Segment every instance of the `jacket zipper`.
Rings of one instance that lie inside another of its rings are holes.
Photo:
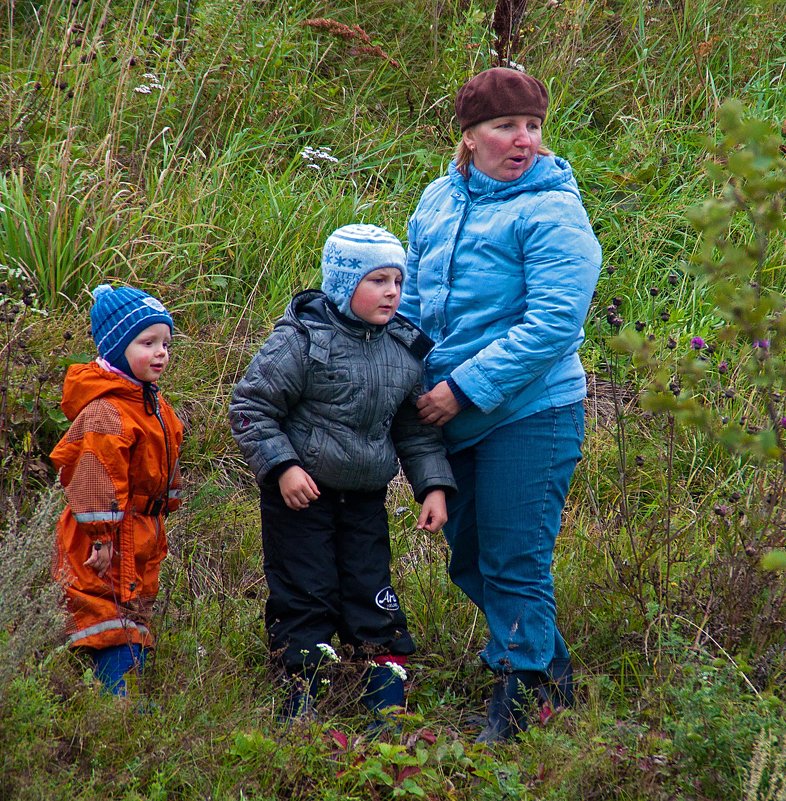
[[[166,459],[165,482],[165,486],[164,491],[160,497],[162,501],[164,514],[166,513],[169,497],[169,489],[171,484],[172,476],[170,475],[171,467],[170,447],[167,428],[161,414],[158,394],[156,394],[154,414],[160,425],[163,433]],[[159,515],[156,515],[156,539],[158,539],[159,533]]]

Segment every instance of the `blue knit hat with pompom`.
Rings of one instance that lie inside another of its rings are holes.
[[[174,327],[172,317],[160,301],[139,289],[128,287],[114,288],[105,284],[96,287],[92,292],[94,303],[90,311],[92,335],[100,355],[115,368],[131,376],[131,369],[125,357],[125,350],[138,334],[149,326],[159,323],[166,324],[172,333]]]

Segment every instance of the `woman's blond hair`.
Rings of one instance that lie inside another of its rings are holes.
[[[472,161],[472,152],[465,143],[462,135],[457,145],[454,157],[455,164],[459,172],[467,179],[469,174],[468,169],[469,165]],[[552,151],[540,144],[537,152],[541,155],[553,155]]]

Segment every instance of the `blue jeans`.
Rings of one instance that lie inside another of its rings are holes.
[[[127,694],[126,690],[125,675],[134,668],[140,674],[144,666],[147,650],[140,645],[135,643],[98,649],[91,649],[91,656],[95,664],[96,674],[106,689],[116,695],[123,696]]]
[[[480,656],[493,671],[548,671],[553,660],[568,659],[568,651],[557,626],[551,567],[555,542],[561,523],[561,514],[575,467],[580,457],[584,434],[583,402],[551,408],[496,429],[480,442],[449,457],[459,491],[448,500],[448,522],[443,530],[451,548],[450,577],[483,612],[487,620],[491,638]]]

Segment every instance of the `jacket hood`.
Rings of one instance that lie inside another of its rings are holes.
[[[423,359],[433,346],[433,342],[423,331],[402,315],[397,314],[385,325],[375,325],[351,319],[341,313],[321,290],[306,290],[295,295],[276,326],[290,325],[300,330],[312,341],[314,332],[330,333],[338,329],[351,336],[359,338],[374,338],[388,333],[411,351],[416,358]]]
[[[449,166],[449,176],[452,183],[463,192],[479,196],[493,195],[495,199],[501,199],[524,192],[561,191],[569,192],[580,198],[580,195],[571,166],[566,160],[554,155],[540,155],[528,170],[515,181],[499,181],[477,170],[472,164],[469,168],[469,179],[465,178],[458,170],[453,162]]]
[[[143,398],[142,386],[114,372],[105,369],[96,362],[85,364],[74,364],[69,367],[65,377],[61,405],[63,412],[70,421],[75,420],[79,413],[90,403],[98,398],[108,395],[123,396],[130,400],[134,399],[141,403]]]

